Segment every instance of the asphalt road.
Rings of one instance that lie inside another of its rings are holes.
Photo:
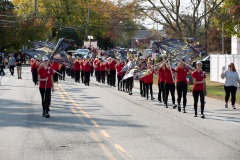
[[[224,102],[214,99],[206,98],[206,102],[205,119],[201,119],[200,116],[194,118],[193,99],[189,92],[188,98],[187,113],[179,112],[170,105],[166,108],[156,100],[147,100],[139,96],[139,84],[135,81],[133,93],[131,96],[124,92],[119,91],[114,87],[110,87],[105,84],[101,84],[96,82],[93,76],[89,87],[81,83],[76,84],[73,80],[67,77],[66,81],[61,81],[55,85],[55,91],[52,95],[51,110],[49,119],[41,117],[42,112],[40,94],[37,86],[32,83],[30,67],[23,67],[22,79],[17,79],[16,75],[11,76],[5,68],[6,75],[0,78],[0,160],[40,160],[44,159],[53,160],[72,160],[76,159],[97,160],[120,160],[124,159],[145,160],[174,159],[186,159],[233,160],[240,159],[240,106],[236,105],[236,110],[224,108]],[[154,97],[157,98],[157,86],[154,86]]]

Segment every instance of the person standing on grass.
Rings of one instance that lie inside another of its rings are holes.
[[[192,74],[193,82],[193,92],[194,104],[195,116],[193,117],[197,117],[197,106],[199,97],[200,95],[201,111],[201,118],[205,118],[204,111],[205,102],[204,97],[206,93],[206,85],[205,80],[206,76],[204,72],[202,70],[202,62],[200,61],[199,60],[196,64],[196,68],[193,72]]]
[[[231,92],[231,96],[232,108],[235,109],[236,95],[238,85],[238,83],[240,88],[240,79],[237,71],[236,70],[234,63],[230,63],[228,66],[228,70],[224,71],[225,69],[225,67],[223,67],[223,71],[221,75],[222,80],[223,79],[226,78],[224,86],[225,94],[225,99],[226,105],[225,103],[225,108],[228,108],[228,102],[230,95]]]

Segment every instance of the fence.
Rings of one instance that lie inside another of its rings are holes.
[[[233,63],[234,63],[237,71],[240,77],[240,55],[211,55],[210,58],[210,81],[212,81],[224,83],[225,81],[225,79],[223,79],[220,77],[222,72],[222,69],[224,66],[226,70],[228,68],[228,64]]]

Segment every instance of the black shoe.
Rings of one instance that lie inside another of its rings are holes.
[[[197,117],[196,113],[194,117]]]
[[[168,108],[168,105],[165,104],[165,108]]]
[[[205,118],[204,114],[203,116],[202,114],[201,118]]]
[[[45,117],[45,113],[42,113],[42,117]]]
[[[132,95],[132,92],[129,92],[129,95]]]
[[[51,116],[48,114],[46,114],[46,118],[49,118]]]
[[[178,105],[178,111],[181,112],[181,107],[182,106]]]
[[[174,104],[173,107],[173,109],[176,109],[177,107],[178,106]]]
[[[156,98],[152,97],[151,96],[151,100],[154,100]]]
[[[184,107],[183,109],[183,113],[186,113],[186,111]]]

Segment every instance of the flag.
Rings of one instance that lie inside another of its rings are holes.
[[[130,61],[122,68],[121,72],[126,72],[127,71],[133,67],[133,63],[134,62]]]
[[[132,69],[127,71],[122,79],[123,80],[128,79],[128,78],[136,76],[137,72],[137,69]]]

